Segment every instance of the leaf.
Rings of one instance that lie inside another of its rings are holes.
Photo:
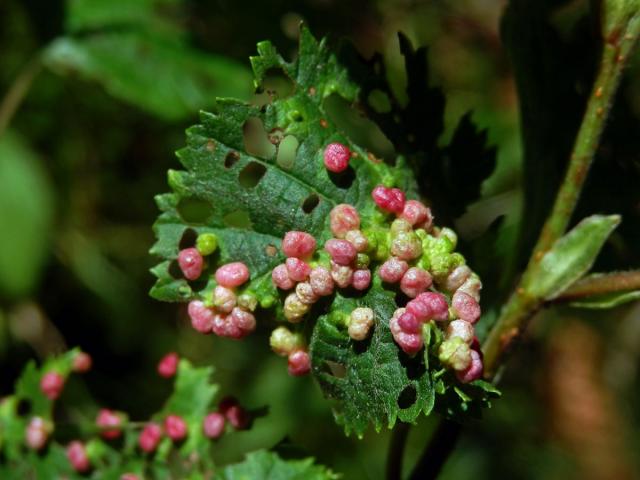
[[[179,415],[186,422],[188,429],[188,438],[180,448],[180,452],[185,456],[193,452],[198,451],[204,455],[203,460],[208,461],[208,450],[211,442],[203,434],[202,423],[203,419],[209,412],[211,404],[218,390],[218,386],[211,383],[210,378],[214,371],[213,367],[194,367],[185,359],[180,359],[173,393],[157,416],[161,422],[169,414]]]
[[[323,466],[315,464],[315,460],[311,458],[299,460],[284,460],[275,453],[261,450],[248,454],[243,462],[227,466],[217,472],[215,479],[220,480],[331,480],[341,477]]]
[[[600,250],[611,233],[620,222],[620,217],[616,215],[607,216],[593,215],[583,220],[561,238],[555,242],[551,249],[543,256],[530,278],[535,278],[535,283],[527,284],[526,288],[531,295],[547,300],[555,298],[585,274],[592,266]]]
[[[351,340],[344,325],[333,321],[331,314],[320,317],[315,327],[310,346],[313,363],[313,373],[326,395],[339,401],[335,411],[336,421],[343,426],[347,435],[353,432],[361,438],[371,422],[378,432],[386,424],[390,429],[398,419],[405,422],[414,422],[420,413],[429,414],[434,404],[434,395],[430,374],[419,355],[411,359],[402,352],[394,342],[388,323],[396,307],[392,293],[384,291],[378,286],[374,286],[365,296],[357,300],[337,296],[332,308],[347,313],[360,306],[371,307],[375,313],[375,326],[371,339],[361,342]]]
[[[570,302],[569,305],[576,308],[595,309],[609,309],[631,302],[635,301],[640,299],[640,290],[634,290],[636,291],[616,292],[592,296]]]
[[[49,238],[53,217],[53,198],[51,186],[37,158],[19,138],[6,132],[0,139],[0,233],[0,296],[14,298],[26,295],[33,289],[39,278],[40,272],[47,257],[49,246]]]
[[[289,230],[304,230],[315,236],[319,243],[329,238],[328,213],[337,203],[349,203],[356,206],[364,217],[373,213],[370,191],[376,184],[391,182],[412,193],[416,191],[407,169],[399,161],[396,170],[368,158],[368,152],[351,142],[333,123],[324,110],[323,100],[335,92],[352,102],[356,97],[358,89],[324,41],[318,43],[307,30],[302,29],[299,59],[288,64],[267,41],[258,45],[259,56],[251,59],[259,88],[269,71],[282,71],[296,86],[290,97],[275,99],[264,108],[229,99],[219,99],[216,113],[201,113],[201,124],[187,130],[187,147],[177,153],[187,171],[169,171],[169,181],[174,193],[158,196],[156,200],[162,213],[154,226],[158,240],[150,252],[165,260],[152,271],[159,278],[150,295],[164,301],[184,301],[206,295],[213,289],[212,268],[205,273],[209,279],[206,285],[188,282],[172,269],[183,239],[194,238],[189,233],[215,233],[219,238],[220,247],[215,260],[217,264],[233,261],[244,261],[251,273],[251,282],[247,288],[275,296],[276,292],[270,281],[270,270],[284,259],[279,250],[281,237]],[[296,137],[299,146],[291,166],[278,164],[277,148],[270,147],[259,153],[245,144],[244,129],[256,125],[260,136],[270,135],[273,142],[288,136]],[[324,145],[337,141],[345,144],[358,155],[350,163],[352,171],[337,177],[328,174],[322,160]]]
[[[59,74],[79,74],[88,79],[101,83],[110,94],[167,120],[177,120],[193,114],[202,108],[213,108],[216,96],[235,96],[247,99],[249,92],[250,78],[245,68],[228,59],[197,51],[171,39],[143,32],[113,31],[88,35],[77,38],[67,37],[58,39],[47,48],[44,55],[44,63]]]

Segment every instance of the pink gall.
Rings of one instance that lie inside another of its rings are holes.
[[[481,314],[481,310],[477,301],[469,295],[457,290],[452,299],[452,308],[456,316],[472,324],[478,321]]]
[[[84,352],[79,352],[74,358],[72,364],[72,371],[76,373],[85,373],[91,370],[92,366],[92,357],[88,353]]]
[[[433,319],[437,321],[445,321],[449,319],[449,307],[445,296],[439,293],[433,292],[425,292],[418,295],[416,299],[426,305],[430,309],[429,319]]]
[[[227,420],[232,427],[237,430],[245,430],[250,426],[251,422],[251,416],[247,410],[240,405],[236,403],[235,405],[231,405],[225,412],[225,416]]]
[[[368,241],[365,235],[359,230],[349,230],[345,236],[345,240],[352,244],[355,248],[358,253],[365,252],[368,248]]]
[[[361,291],[365,290],[370,287],[371,279],[371,271],[367,269],[359,269],[354,271],[352,281],[352,286],[357,290]]]
[[[324,164],[327,170],[336,173],[340,173],[347,169],[351,155],[351,153],[348,147],[340,143],[331,143],[325,147],[324,154]]]
[[[26,428],[25,437],[25,441],[28,447],[37,451],[41,450],[46,444],[53,428],[52,425],[41,417],[32,417]]]
[[[321,265],[312,269],[309,276],[309,282],[314,293],[319,296],[327,296],[332,294],[334,289],[334,281],[329,270]]]
[[[360,226],[360,218],[358,212],[352,205],[346,204],[339,204],[330,211],[330,228],[333,234],[337,238],[344,238],[349,231],[354,230],[358,230]]]
[[[420,333],[422,326],[422,321],[409,311],[406,311],[398,317],[398,324],[402,331],[408,333],[415,334]]]
[[[300,349],[294,351],[289,354],[288,361],[288,371],[290,375],[295,376],[301,376],[305,375],[309,373],[311,369],[311,363],[309,354],[304,350]]]
[[[287,269],[288,275],[290,279],[296,282],[301,282],[306,280],[310,274],[311,268],[307,263],[295,257],[287,258],[285,264]]]
[[[406,310],[410,313],[415,316],[418,321],[423,322],[429,320],[432,312],[431,308],[425,303],[417,299],[414,299],[409,301],[406,305]]]
[[[309,305],[315,303],[318,299],[318,295],[316,295],[310,283],[308,282],[299,282],[296,287],[296,294],[302,303]]]
[[[340,288],[346,288],[352,283],[354,271],[350,266],[340,265],[332,261],[331,264],[331,276],[336,285]]]
[[[472,273],[470,269],[467,265],[460,265],[453,270],[447,277],[445,283],[445,289],[450,292],[454,292],[463,285],[465,281],[469,278]]]
[[[237,305],[237,298],[235,292],[229,288],[219,285],[214,288],[212,300],[215,307],[219,312],[227,313],[231,312],[233,308]]]
[[[96,420],[96,426],[101,429],[100,435],[104,438],[110,440],[120,437],[122,432],[120,428],[122,423],[122,419],[118,414],[108,409],[101,409],[98,414]]]
[[[50,400],[55,400],[59,397],[62,392],[64,388],[65,383],[65,379],[60,373],[54,372],[47,372],[42,376],[40,383],[40,388],[43,394]]]
[[[284,306],[284,310],[283,308],[285,318],[292,323],[296,323],[301,321],[303,316],[309,311],[310,307],[309,305],[302,302],[296,293],[290,293],[285,299]]]
[[[220,437],[224,433],[225,425],[225,416],[218,412],[214,412],[209,414],[204,418],[203,423],[203,429],[205,436],[211,439],[216,439]]]
[[[195,280],[199,278],[202,273],[203,265],[203,258],[199,251],[195,248],[188,248],[180,251],[178,257],[178,263],[184,276],[188,280]]]
[[[454,337],[458,337],[462,339],[465,343],[470,344],[473,342],[475,334],[474,328],[472,324],[468,322],[463,320],[458,319],[450,322],[447,327],[446,334],[447,339]]]
[[[423,340],[421,334],[406,333],[400,326],[398,321],[400,316],[405,313],[404,307],[396,310],[389,322],[390,329],[393,336],[394,340],[407,355],[414,355],[422,349],[423,345]]]
[[[231,314],[218,314],[214,316],[214,320],[212,330],[213,333],[218,336],[223,337],[234,339],[241,339],[246,335],[234,322]]]
[[[371,194],[374,201],[382,210],[392,213],[401,214],[404,208],[405,202],[405,194],[400,189],[394,188],[389,188],[379,185],[373,189]]]
[[[471,350],[470,354],[471,356],[471,361],[467,368],[463,370],[456,371],[456,376],[460,382],[464,383],[468,383],[482,378],[483,374],[483,362],[480,354],[475,350]]]
[[[396,283],[400,281],[405,273],[409,267],[406,261],[399,259],[395,257],[391,257],[384,262],[378,270],[378,274],[383,281],[387,283]]]
[[[281,264],[272,269],[272,281],[276,287],[282,290],[288,290],[294,287],[295,283],[289,276],[287,267],[285,264]]]
[[[194,329],[199,332],[205,334],[211,333],[215,313],[201,301],[198,300],[194,300],[188,303],[188,314],[190,318],[191,324]]]
[[[151,453],[156,449],[161,439],[163,434],[160,425],[153,423],[148,423],[142,430],[138,439],[138,443],[140,447],[144,452]]]
[[[250,274],[247,266],[241,262],[231,262],[220,267],[216,270],[215,277],[219,285],[229,288],[235,288],[245,283],[249,278]]]
[[[179,361],[178,354],[174,352],[170,352],[163,357],[159,362],[157,366],[157,371],[159,375],[165,378],[171,378],[176,374]]]
[[[171,440],[175,441],[179,441],[183,439],[187,436],[187,427],[186,423],[180,416],[176,415],[169,415],[165,418],[164,425],[164,429],[167,435]]]
[[[358,307],[352,311],[349,318],[348,331],[349,336],[354,340],[361,341],[367,338],[371,329],[374,324],[374,319],[375,315],[373,310],[368,307]]]
[[[421,202],[416,200],[408,200],[405,204],[400,217],[408,221],[412,226],[416,226],[420,228],[424,228],[424,226],[427,221],[431,221],[432,217],[430,209]]]
[[[350,265],[355,259],[358,252],[354,246],[348,240],[334,239],[330,239],[325,243],[324,248],[329,254],[334,262],[340,265]]]
[[[236,328],[237,328],[242,332],[242,336],[245,336],[254,331],[256,327],[256,321],[255,316],[251,313],[244,310],[236,306],[232,311],[230,315],[230,320]]]
[[[421,293],[425,292],[432,284],[432,278],[428,272],[418,267],[412,267],[407,270],[400,281],[400,288],[408,297],[413,298],[417,297]]]
[[[67,457],[71,465],[74,470],[80,473],[85,473],[90,470],[91,466],[84,444],[79,441],[71,441],[67,447],[66,452]]]
[[[290,231],[285,234],[282,243],[282,250],[285,256],[303,259],[308,258],[314,251],[316,247],[316,241],[314,237],[306,232],[296,231]]]

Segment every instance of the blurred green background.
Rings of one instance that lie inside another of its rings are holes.
[[[403,31],[415,45],[428,45],[432,81],[448,96],[442,145],[448,141],[458,120],[468,111],[498,149],[498,168],[483,187],[483,197],[455,222],[474,265],[483,273],[489,295],[500,301],[524,260],[541,219],[530,207],[532,197],[548,205],[543,189],[552,192],[563,166],[559,159],[571,143],[585,87],[593,65],[588,43],[580,42],[587,2],[544,1],[544,20],[567,49],[542,51],[565,69],[536,70],[542,79],[569,86],[570,96],[556,92],[557,122],[566,122],[564,129],[533,138],[553,168],[534,184],[528,173],[544,167],[524,163],[514,68],[500,39],[500,20],[506,2],[486,0],[428,1],[392,0],[205,1],[201,0],[0,0],[0,191],[0,396],[7,395],[26,361],[79,346],[93,355],[95,369],[64,394],[76,398],[80,409],[95,402],[143,418],[159,407],[171,387],[154,374],[157,359],[172,349],[200,364],[213,364],[223,392],[236,395],[249,407],[269,406],[270,414],[257,421],[253,430],[229,435],[219,443],[215,455],[222,462],[238,460],[244,452],[287,440],[349,478],[383,478],[389,433],[369,433],[363,441],[344,437],[332,419],[331,408],[311,378],[289,378],[283,361],[270,353],[264,330],[242,342],[199,336],[189,327],[184,307],[154,301],[146,295],[154,280],[148,270],[156,262],[147,252],[153,242],[151,226],[158,212],[152,196],[167,190],[166,171],[179,165],[173,154],[184,142],[184,129],[197,121],[197,110],[214,108],[216,96],[233,96],[256,102],[248,60],[259,40],[270,39],[285,56],[295,56],[299,21],[304,21],[316,36],[347,37],[365,57],[379,51],[385,55],[391,82],[401,97],[404,79],[396,32]],[[525,342],[503,377],[504,395],[479,423],[471,421],[441,478],[634,478],[640,471],[640,430],[638,364],[640,349],[640,305],[633,304],[610,311],[588,313],[567,308],[545,311],[534,320]],[[637,60],[629,71],[580,213],[622,212],[625,222],[599,262],[602,269],[639,267],[640,89]],[[422,419],[410,436],[406,460],[409,465],[420,452],[434,427],[431,419]]]

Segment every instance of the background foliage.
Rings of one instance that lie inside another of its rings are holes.
[[[456,225],[469,263],[484,279],[483,305],[489,319],[523,266],[561,177],[594,72],[597,46],[588,2],[511,0],[503,13],[503,3],[484,0],[444,1],[217,2],[166,0],[58,0],[46,2],[8,0],[0,4],[0,91],[5,93],[24,72],[36,74],[27,97],[0,140],[0,395],[8,394],[25,362],[78,345],[94,355],[95,369],[65,394],[81,405],[96,402],[143,417],[160,408],[171,386],[148,373],[162,353],[175,348],[199,365],[215,364],[221,391],[238,395],[249,408],[269,405],[270,415],[255,422],[254,429],[220,441],[214,460],[234,463],[248,450],[271,447],[283,441],[286,448],[310,453],[348,478],[381,478],[388,433],[366,436],[363,441],[344,437],[313,380],[288,378],[280,360],[271,354],[263,336],[251,336],[241,343],[199,336],[189,329],[185,310],[149,299],[152,233],[150,226],[157,214],[152,196],[167,189],[165,172],[179,164],[170,153],[184,145],[184,128],[194,123],[200,108],[212,110],[216,96],[233,96],[263,104],[265,93],[254,95],[247,56],[255,55],[257,42],[269,38],[288,60],[295,56],[299,21],[303,18],[317,37],[326,34],[349,37],[363,56],[385,53],[385,75],[372,79],[372,88],[390,88],[400,105],[425,103],[425,110],[399,109],[408,124],[417,125],[425,172],[446,186],[445,193],[431,189],[436,211],[441,222]],[[504,376],[504,396],[480,423],[469,424],[459,448],[445,468],[443,478],[546,478],[584,471],[615,472],[620,479],[638,470],[638,371],[640,306],[631,304],[602,312],[564,308],[542,313],[535,319],[525,344]],[[575,219],[595,213],[622,215],[622,221],[598,259],[596,271],[640,266],[639,178],[640,90],[637,59],[628,71]],[[411,158],[412,143],[383,128],[386,136],[336,101],[334,114],[359,142],[383,158],[391,158],[393,145]],[[454,195],[462,182],[490,172],[492,146],[497,147],[497,168],[474,194]],[[419,453],[432,428],[431,420],[423,418],[409,439],[408,461]],[[421,73],[419,59],[398,42],[399,29],[416,45],[428,45],[429,70]],[[405,91],[404,61],[410,59],[421,79]],[[471,138],[465,149],[443,149],[451,137]],[[486,131],[489,144],[465,120],[456,128],[461,118],[471,118]],[[470,158],[479,169],[467,171],[458,167]],[[271,78],[271,89],[288,88],[279,78]],[[413,96],[427,90],[427,99]],[[516,87],[522,91],[518,105]]]

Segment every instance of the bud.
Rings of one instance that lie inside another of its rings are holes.
[[[313,290],[312,285],[308,282],[300,282],[296,287],[296,294],[302,303],[309,305],[315,303],[318,299],[318,297]]]
[[[356,269],[366,269],[369,267],[370,261],[370,257],[366,254],[362,253],[358,253],[356,257],[355,264]]]
[[[302,302],[299,298],[296,293],[290,293],[286,298],[284,304],[284,314],[286,319],[293,323],[296,323],[302,320],[302,317],[308,312],[310,307],[306,304]]]
[[[466,321],[457,319],[459,320],[454,320],[447,325],[446,336],[447,339],[455,337],[461,338],[465,343],[470,344],[472,343],[475,334],[473,325]]]
[[[339,204],[330,211],[330,227],[333,234],[336,238],[344,238],[349,231],[359,229],[360,225],[360,218],[358,212],[352,205],[346,204]]]
[[[281,264],[272,269],[272,280],[275,286],[280,289],[284,290],[288,290],[292,288],[295,284],[293,280],[289,276],[287,268],[285,264]]]
[[[231,262],[220,267],[216,270],[215,277],[219,285],[229,288],[235,288],[245,283],[249,278],[250,274],[246,265],[241,262]]]
[[[56,372],[47,372],[42,376],[40,383],[40,388],[44,395],[50,400],[55,400],[59,397],[63,390],[65,383],[65,378],[60,374]]]
[[[360,307],[355,309],[351,312],[348,327],[348,334],[353,340],[360,341],[366,339],[370,330],[374,323],[374,311],[370,308],[364,307]]]
[[[225,419],[224,415],[218,412],[214,412],[209,414],[204,418],[203,423],[203,429],[205,436],[212,439],[216,439],[220,437],[224,432],[225,424]]]
[[[311,363],[309,355],[305,350],[299,349],[290,353],[288,360],[288,371],[290,375],[295,376],[301,376],[305,375],[309,373],[311,368]]]
[[[211,333],[213,323],[214,313],[211,309],[207,308],[202,301],[194,300],[188,303],[188,314],[190,318],[192,327],[199,332],[206,334]]]
[[[199,251],[195,248],[188,248],[180,251],[178,257],[178,264],[184,276],[187,280],[195,280],[201,276],[203,265],[203,259]]]
[[[421,293],[427,290],[432,284],[432,278],[428,272],[418,267],[412,267],[407,270],[403,276],[400,283],[400,288],[408,297],[413,298],[417,297]]]
[[[332,295],[334,288],[334,281],[329,270],[322,266],[319,266],[312,269],[309,278],[309,282],[315,294],[319,296],[323,296]]]
[[[218,239],[216,235],[212,233],[204,233],[197,236],[196,247],[200,254],[204,256],[210,255],[215,252],[218,246]]]
[[[232,289],[219,285],[214,288],[213,294],[213,304],[219,312],[227,313],[231,312],[233,308],[237,305],[237,299],[236,295]]]
[[[288,356],[293,350],[300,349],[304,346],[304,341],[300,335],[292,332],[284,326],[282,326],[273,330],[270,337],[270,345],[272,349],[277,355],[284,356]]]
[[[364,234],[359,230],[351,230],[345,235],[345,240],[351,243],[355,248],[357,252],[363,252],[367,251],[368,247],[368,240]]]
[[[238,306],[248,311],[253,312],[257,307],[258,301],[255,295],[250,293],[244,293],[237,297],[237,302]]]
[[[471,363],[471,350],[468,344],[460,337],[453,337],[441,343],[439,350],[439,359],[444,365],[457,371],[465,370]]]
[[[296,231],[290,231],[285,234],[282,243],[282,250],[285,256],[303,259],[307,258],[312,255],[316,247],[316,241],[314,237],[306,232]]]

